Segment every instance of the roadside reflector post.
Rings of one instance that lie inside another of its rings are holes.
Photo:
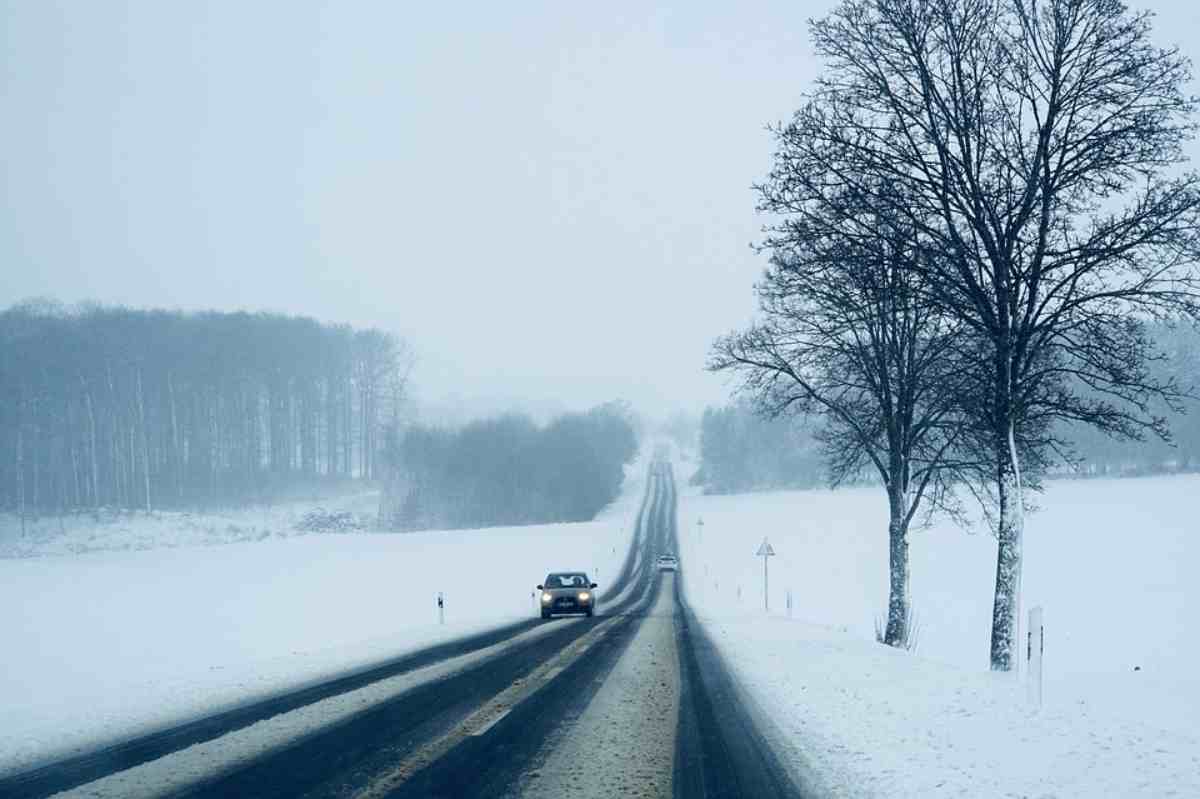
[[[1043,697],[1043,671],[1044,635],[1043,610],[1041,606],[1036,606],[1029,611],[1029,621],[1027,631],[1027,690],[1030,699],[1037,707],[1041,708]]]
[[[698,543],[702,543],[703,539],[703,532],[704,522],[702,518],[698,518],[697,525],[697,531]]]
[[[763,541],[755,555],[763,558],[764,578],[764,587],[763,591],[764,601],[764,611],[769,613],[769,595],[768,590],[769,586],[768,577],[768,559],[776,554],[765,536]]]
[[[790,619],[792,615],[793,602],[792,599],[792,593],[790,589],[786,592],[786,609],[787,615]]]
[[[442,592],[438,592],[437,599],[438,616],[440,625],[444,625],[445,621],[444,616],[444,596]]]

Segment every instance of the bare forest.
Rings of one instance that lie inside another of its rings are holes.
[[[68,310],[49,303],[27,303],[0,313],[0,452],[0,508],[23,514],[50,514],[100,508],[143,509],[198,507],[267,500],[324,483],[377,478],[384,426],[398,422],[410,360],[405,343],[389,333],[266,313],[195,313],[103,307]]]

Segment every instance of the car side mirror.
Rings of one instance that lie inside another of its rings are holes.
[[[590,584],[590,588],[594,589],[598,587],[598,584],[593,582],[593,583]]]
[[[535,587],[539,590],[544,590],[544,588],[542,584],[539,584]]]

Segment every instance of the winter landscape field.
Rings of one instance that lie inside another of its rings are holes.
[[[994,567],[994,541],[945,522],[913,534],[912,575],[918,637],[913,652],[876,644],[874,627],[886,601],[886,512],[874,487],[704,496],[694,489],[680,495],[678,530],[686,597],[770,723],[769,735],[792,769],[834,796],[1190,796],[1200,792],[1200,682],[1191,666],[1198,652],[1191,627],[1200,592],[1186,568],[1200,553],[1183,497],[1200,488],[1200,476],[1051,482],[1030,517],[1025,605],[1045,608],[1047,631],[1043,705],[1036,706],[1025,675],[998,675],[987,671],[988,571]],[[173,540],[168,519],[141,519],[140,545],[68,556],[44,555],[0,560],[0,606],[12,609],[3,623],[11,646],[0,689],[7,716],[0,742],[0,769],[6,772],[310,681],[416,648],[532,615],[531,587],[548,568],[583,557],[600,579],[617,571],[644,483],[632,467],[621,499],[594,523],[405,534],[319,534],[198,545],[190,531]],[[769,562],[770,610],[764,612],[762,559],[753,555],[765,537],[777,553]],[[436,592],[446,594],[446,625],[437,624]],[[101,541],[91,529],[75,532],[75,540]],[[48,544],[53,552],[70,545],[70,535]]]
[[[158,799],[560,799],[1200,799],[1200,92],[1200,13],[1186,0],[850,0],[612,3],[291,3],[21,2],[0,2],[0,635],[0,799]]]
[[[300,534],[284,525],[274,530],[257,518],[266,540],[245,541],[227,529],[231,519],[246,525],[256,522],[255,510],[236,514],[190,514],[187,527],[172,523],[183,515],[128,516],[110,526],[86,524],[46,545],[52,553],[109,541],[110,552],[0,559],[0,626],[5,636],[5,667],[0,672],[0,774],[276,692],[424,646],[535,615],[533,588],[551,569],[586,568],[600,582],[616,574],[626,550],[644,483],[642,462],[632,466],[622,497],[593,522],[451,532]],[[285,511],[265,512],[278,523],[302,516],[306,504],[295,504]],[[445,625],[438,624],[437,593],[445,596]]]
[[[301,500],[200,511],[160,510],[149,512],[108,508],[83,513],[46,515],[23,520],[15,513],[0,513],[0,557],[11,558],[219,545],[276,540],[308,535],[315,531],[306,528],[306,521],[317,520],[328,534],[360,532],[375,527],[379,503],[379,491],[360,491],[321,499]]]
[[[778,723],[778,740],[791,751],[796,766],[815,770],[834,796],[1200,796],[1200,675],[1194,667],[1200,649],[1193,630],[1200,607],[1200,585],[1189,573],[1200,554],[1192,497],[1200,490],[1200,475],[1138,479],[1053,481],[1037,500],[1042,509],[1027,516],[1024,606],[1042,605],[1045,615],[1044,705],[1037,709],[1027,691],[1027,675],[999,675],[986,670],[995,541],[985,533],[968,534],[946,521],[912,534],[912,588],[918,637],[912,653],[875,644],[873,628],[886,609],[887,508],[877,487],[716,496],[684,494],[678,515],[687,596],[757,700]],[[769,562],[770,612],[764,612],[762,559],[754,554],[765,537],[777,553]]]

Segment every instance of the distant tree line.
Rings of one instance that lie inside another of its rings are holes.
[[[191,313],[95,306],[69,310],[50,303],[28,303],[0,312],[0,482],[0,507],[21,512],[47,513],[102,507],[141,509],[233,503],[270,497],[304,482],[376,477],[384,424],[394,424],[404,392],[408,360],[404,343],[389,333],[266,313]]]
[[[763,415],[761,408],[744,399],[724,406],[705,408],[699,433],[700,467],[691,480],[709,493],[725,494],[770,489],[814,487],[829,482],[870,480],[874,475],[862,467],[849,474],[835,474],[831,467],[836,456],[825,446],[828,430],[820,417],[790,414],[778,416]],[[1046,465],[1046,476],[1063,477],[1135,476],[1164,473],[1200,471],[1200,406],[1194,404],[1183,414],[1157,399],[1149,401],[1152,412],[1165,418],[1171,433],[1170,442],[1154,436],[1139,440],[1117,439],[1081,422],[1060,424],[1055,438],[1062,443],[1061,452]],[[1147,328],[1157,350],[1164,355],[1151,366],[1161,380],[1173,379],[1187,387],[1200,387],[1200,334],[1194,328],[1151,324]]]
[[[706,408],[701,419],[700,434],[700,467],[692,479],[693,484],[704,486],[706,493],[736,493],[754,490],[813,487],[824,483],[826,470],[819,447],[804,419],[792,416],[768,417],[758,414],[750,404],[742,402],[715,408]]]
[[[1113,438],[1087,424],[1069,423],[1062,427],[1059,437],[1071,444],[1064,457],[1052,470],[1055,476],[1134,476],[1163,473],[1200,471],[1200,403],[1187,402],[1182,413],[1156,397],[1148,402],[1151,413],[1164,418],[1171,434],[1169,441],[1156,437],[1134,440]],[[1174,380],[1191,391],[1200,388],[1200,333],[1188,326],[1171,327],[1156,324],[1148,326],[1151,339],[1163,357],[1149,366],[1161,381]]]
[[[589,520],[618,496],[624,476],[624,467],[633,457],[638,446],[635,422],[627,406],[610,402],[587,412],[563,414],[541,427],[525,415],[511,414],[474,422],[457,430],[417,425],[391,435],[385,454],[392,473],[386,483],[382,514],[384,524],[397,529],[446,529],[579,521]]]

